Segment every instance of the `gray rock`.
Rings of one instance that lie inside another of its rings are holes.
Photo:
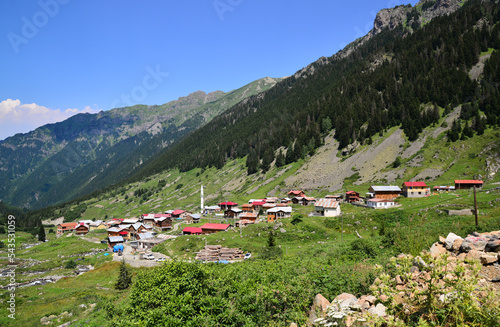
[[[286,230],[284,228],[280,228],[280,232],[282,233],[286,233]]]
[[[387,315],[386,312],[386,308],[383,304],[379,303],[376,306],[368,310],[368,312],[374,315],[377,315],[381,317],[385,317]]]
[[[414,266],[418,267],[421,271],[424,268],[428,267],[428,264],[419,256],[418,256],[414,258],[413,265]]]
[[[462,239],[461,237],[453,233],[449,233],[447,237],[446,238],[444,243],[447,250],[452,250],[453,244],[456,239]]]

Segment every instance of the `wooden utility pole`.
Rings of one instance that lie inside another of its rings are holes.
[[[474,201],[475,217],[475,225],[477,228],[478,224],[478,210],[477,205],[476,192],[476,188],[475,184],[473,188],[474,190]]]

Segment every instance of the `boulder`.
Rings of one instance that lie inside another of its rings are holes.
[[[479,259],[483,265],[486,265],[494,263],[498,261],[498,256],[495,256],[487,254],[482,254]]]
[[[354,295],[347,293],[342,293],[336,297],[334,301],[337,301],[339,304],[340,308],[344,308],[348,307],[353,304],[355,304],[358,300]]]
[[[430,255],[434,257],[440,256],[442,254],[447,252],[446,248],[441,244],[436,242],[436,243],[433,244],[429,251]]]
[[[486,246],[489,251],[498,252],[500,252],[500,240],[495,240],[487,243],[487,245]]]
[[[463,240],[461,237],[453,233],[449,233],[446,239],[445,240],[444,244],[447,250],[452,250],[453,243],[458,239]]]
[[[463,239],[462,238],[458,238],[456,239],[455,239],[452,245],[452,250],[455,251],[459,251],[463,242]]]
[[[371,305],[373,305],[375,303],[376,299],[376,297],[372,295],[364,295],[360,297],[360,299],[365,301],[369,303]]]
[[[480,260],[480,258],[483,253],[482,253],[479,251],[474,250],[470,250],[467,254],[465,258],[467,260]]]
[[[368,312],[374,315],[377,315],[381,317],[385,317],[387,315],[386,312],[386,308],[383,304],[379,303],[376,306],[368,310]]]
[[[314,322],[316,319],[324,317],[326,314],[327,307],[330,306],[330,302],[324,297],[320,294],[317,294],[315,297],[309,313],[308,327],[309,326],[313,326]]]

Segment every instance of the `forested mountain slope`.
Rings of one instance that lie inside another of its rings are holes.
[[[311,154],[323,143],[322,134],[335,130],[334,137],[341,150],[351,144],[367,144],[376,135],[400,124],[408,141],[415,141],[424,128],[438,121],[442,107],[447,115],[456,106],[463,104],[464,108],[460,117],[469,129],[481,134],[487,124],[497,127],[500,107],[498,53],[500,46],[499,1],[468,1],[456,11],[436,16],[430,21],[419,16],[423,9],[430,11],[442,2],[422,1],[414,8],[407,7],[399,16],[406,15],[399,24],[390,24],[350,51],[347,55],[321,59],[263,93],[249,98],[222,114],[170,149],[164,151],[140,172],[137,179],[171,168],[187,171],[196,167],[222,167],[227,159],[247,157],[248,174],[255,173],[260,168],[265,171],[277,155],[279,164],[292,162]],[[483,74],[477,79],[470,78],[469,73],[483,52],[494,52],[486,63]],[[281,152],[275,153],[280,148],[287,152]]]

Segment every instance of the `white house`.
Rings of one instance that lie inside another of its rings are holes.
[[[341,211],[339,202],[334,199],[319,199],[319,200],[315,202],[315,216],[334,217],[340,215]]]
[[[366,206],[376,209],[381,209],[390,208],[396,206],[396,204],[394,201],[390,200],[376,198],[372,198],[372,199],[367,200],[366,204],[368,205]]]

